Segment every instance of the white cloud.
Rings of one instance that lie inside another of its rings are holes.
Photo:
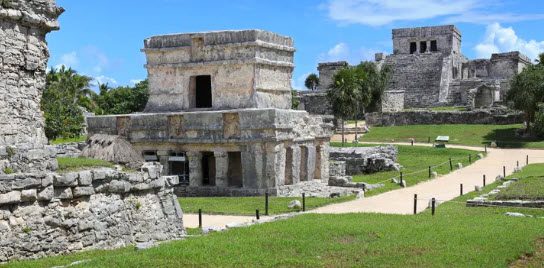
[[[334,60],[346,59],[349,54],[349,47],[344,43],[339,43],[337,44],[327,52],[327,55],[329,59]]]
[[[499,5],[502,1],[480,0],[412,0],[408,1],[404,0],[329,0],[324,6],[327,10],[330,18],[343,23],[353,24],[354,23],[375,26],[379,26],[401,21],[406,21],[430,19],[435,18],[444,18],[447,23],[461,22],[482,23],[488,23],[491,21],[500,21],[508,22],[526,20],[534,20],[543,18],[544,14],[523,14],[501,13],[492,13],[490,7]]]
[[[107,84],[110,86],[115,86],[118,84],[116,80],[112,78],[102,75],[98,76],[96,76],[91,83],[92,86],[98,86],[98,84]]]
[[[310,73],[306,73],[299,76],[295,79],[292,79],[292,88],[296,90],[307,90],[304,84],[306,79]]]
[[[323,53],[319,55],[318,60],[320,62],[345,61],[349,62],[351,64],[357,64],[362,61],[373,61],[375,53],[382,51],[380,49],[362,47],[358,49],[353,50],[345,43],[342,42],[337,44],[327,51],[327,53]]]
[[[526,40],[518,36],[512,27],[503,27],[498,23],[494,23],[489,25],[488,26],[483,41],[474,47],[478,57],[487,58],[493,53],[513,51],[519,51],[528,56],[529,58],[534,59],[538,58],[539,53],[544,53],[544,41],[530,40]]]
[[[137,84],[142,81],[144,80],[142,79],[131,79],[129,82],[131,86],[133,86]]]
[[[57,69],[63,66],[64,66],[67,68],[76,68],[79,63],[79,61],[77,53],[74,51],[61,55],[59,62],[55,67]]]

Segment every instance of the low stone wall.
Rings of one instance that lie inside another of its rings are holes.
[[[87,145],[86,142],[72,142],[74,143],[69,143],[54,145],[57,155],[57,157],[71,157],[76,158],[80,156],[84,147]]]
[[[17,259],[37,258],[52,255],[69,253],[77,250],[118,248],[138,242],[160,241],[180,238],[184,233],[182,221],[182,212],[176,197],[173,193],[173,186],[178,183],[176,176],[160,176],[160,165],[147,163],[140,172],[127,173],[105,168],[61,174],[46,173],[34,174],[0,175],[0,262]]]
[[[329,152],[330,160],[345,162],[345,174],[350,175],[356,175],[366,173],[373,173],[383,171],[398,170],[401,166],[396,163],[398,152],[397,147],[390,145],[386,146],[364,147],[353,147],[347,148],[331,147]],[[342,165],[337,163],[336,165]]]
[[[491,110],[457,111],[439,111],[417,110],[415,111],[392,112],[374,113],[369,113],[365,115],[367,125],[374,126],[390,126],[413,125],[447,124],[495,124],[499,125],[524,123],[524,117],[522,113],[504,113]]]
[[[342,196],[354,194],[357,194],[363,190],[361,189],[343,187],[329,186],[325,183],[318,181],[309,181],[307,182],[302,182],[295,185],[286,185],[278,187],[278,196],[289,197],[301,197],[302,193],[305,193],[306,196],[323,197]]]

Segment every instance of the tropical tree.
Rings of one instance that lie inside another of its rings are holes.
[[[319,84],[319,80],[318,76],[314,73],[310,74],[309,74],[305,80],[305,86],[306,88],[311,90],[314,91],[316,90]]]
[[[146,80],[137,83],[134,87],[124,86],[115,88],[111,88],[106,84],[99,84],[99,94],[95,95],[93,99],[97,106],[94,112],[99,115],[110,114],[126,114],[143,111],[147,102],[149,97],[148,86],[148,81]]]
[[[535,115],[539,109],[539,105],[544,101],[544,61],[541,61],[535,65],[528,66],[520,73],[515,76],[512,81],[510,90],[506,93],[506,99],[514,109],[520,110],[524,112],[527,125],[527,131],[531,131],[532,125],[535,121]],[[540,57],[543,57],[542,53]]]
[[[327,93],[327,97],[332,107],[332,111],[335,116],[336,117],[341,119],[342,129],[342,146],[344,146],[345,139],[344,130],[344,122],[346,118],[353,118],[358,110],[357,106],[358,106],[360,98],[360,92],[359,88],[365,74],[356,68],[351,67],[347,67],[339,70],[333,77],[333,81],[329,88],[330,89]]]
[[[55,88],[71,96],[71,100],[72,104],[78,105],[87,109],[88,110],[92,110],[96,107],[92,101],[92,97],[96,94],[90,89],[90,83],[93,79],[87,76],[78,74],[75,70],[61,66],[59,69],[53,68],[47,73],[46,80],[46,88]]]

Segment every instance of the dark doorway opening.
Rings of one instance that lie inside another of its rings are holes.
[[[427,50],[427,42],[425,41],[421,41],[420,44],[420,53],[425,53]]]
[[[227,173],[228,181],[228,186],[231,187],[243,187],[242,165],[241,156],[241,152],[229,152],[228,155],[228,169]]]
[[[214,152],[203,152],[202,155],[202,161],[201,165],[202,169],[202,185],[214,186],[215,184],[215,157],[213,153]]]
[[[431,46],[430,51],[433,52],[437,52],[438,50],[437,46],[437,42],[436,40],[432,40],[431,42]]]
[[[212,108],[211,76],[209,75],[201,75],[195,77],[195,108]]]
[[[414,54],[417,50],[417,43],[415,42],[411,42],[410,45],[410,54]]]
[[[188,185],[189,183],[189,163],[187,160],[186,154],[183,152],[171,152],[168,161],[169,171],[169,175],[174,175],[179,177],[180,183],[180,184],[184,185]]]

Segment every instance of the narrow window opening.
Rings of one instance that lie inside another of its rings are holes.
[[[243,187],[242,167],[241,156],[241,152],[229,152],[228,155],[228,172],[227,170],[228,183],[229,187]]]
[[[425,53],[427,50],[427,42],[425,41],[421,41],[420,44],[420,53]]]
[[[214,186],[215,184],[215,157],[213,153],[214,152],[203,152],[202,155],[202,161],[201,165],[202,169],[202,185],[209,186]]]
[[[417,50],[417,43],[415,42],[411,42],[410,45],[410,54],[414,54]]]
[[[431,49],[430,47],[431,52],[436,52],[438,51],[437,42],[436,40],[432,40],[431,43]]]
[[[191,77],[190,86],[190,92],[191,108],[212,108],[212,98],[211,75],[201,75],[197,76]]]

